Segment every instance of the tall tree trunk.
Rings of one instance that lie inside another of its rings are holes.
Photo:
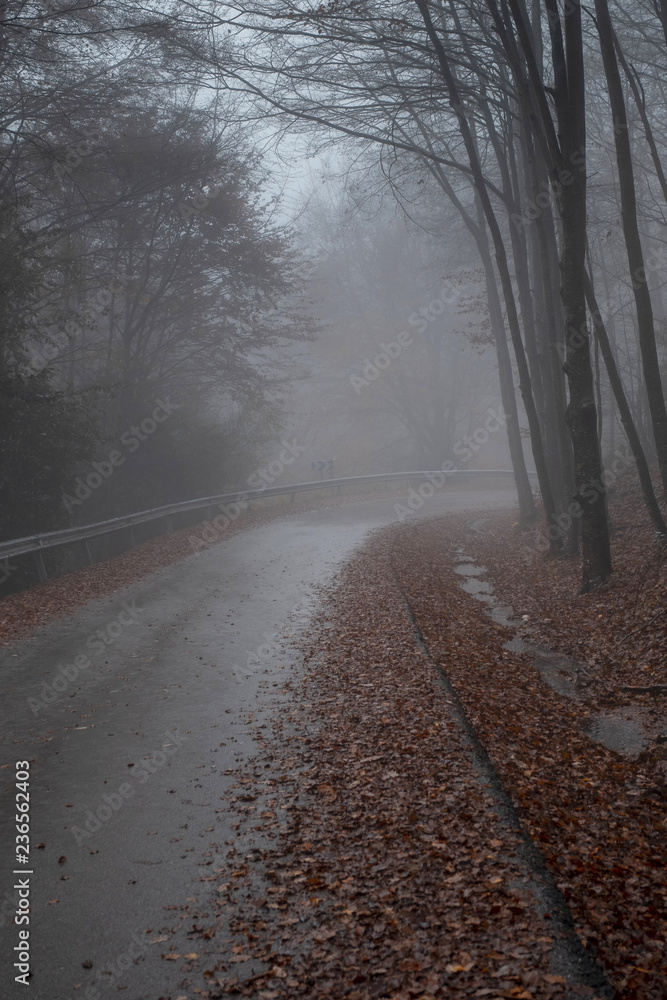
[[[558,475],[566,508],[573,491],[572,447],[565,417],[566,401],[563,382],[562,359],[559,353],[559,337],[556,322],[559,311],[557,307],[558,299],[554,292],[551,269],[551,254],[547,226],[547,216],[551,217],[551,206],[538,201],[538,196],[548,190],[548,184],[544,187],[545,172],[540,170],[543,163],[537,160],[527,117],[522,115],[524,130],[522,145],[525,165],[526,182],[530,185],[530,199],[539,209],[530,225],[536,243],[533,282],[540,285],[544,308],[544,318],[543,343],[545,392],[549,401],[548,415],[553,424]],[[569,551],[573,552],[577,549],[578,529],[570,533],[568,544]]]
[[[470,128],[461,101],[456,80],[452,72],[447,55],[432,21],[426,0],[415,0],[424,22],[427,33],[434,47],[443,79],[447,89],[450,104],[458,120],[475,186],[493,242],[495,256],[506,306],[509,326],[519,374],[520,389],[530,429],[532,448],[548,525],[552,529],[549,533],[551,553],[555,555],[562,551],[562,541],[540,431],[539,422],[531,387],[528,366],[523,345],[507,256],[499,225],[492,206]]]
[[[498,364],[501,398],[507,421],[506,428],[512,465],[519,503],[520,520],[523,525],[529,524],[536,519],[537,513],[531,487],[526,468],[521,436],[511,360],[508,348],[503,315],[489,243],[487,226],[479,195],[475,192],[475,203],[477,222],[475,227],[468,213],[454,193],[440,166],[435,171],[443,187],[450,194],[450,199],[458,208],[469,230],[474,238],[484,267],[487,299]],[[490,134],[498,140],[494,122],[490,117],[488,104],[484,104],[485,119],[490,127]],[[454,3],[450,1],[450,9],[456,25],[460,29],[458,14]],[[503,167],[506,158],[495,147],[499,166]],[[478,74],[481,95],[485,94],[483,78]],[[479,155],[476,137],[473,133],[476,155]],[[503,173],[503,184],[507,188],[506,178]],[[464,41],[465,50],[470,51],[468,44]],[[505,195],[511,199],[511,189]],[[465,39],[464,33],[460,31],[461,38]]]
[[[667,528],[654,491],[647,460],[630,408],[614,356],[606,328],[595,296],[592,282],[588,273],[585,273],[585,288],[589,311],[592,317],[595,336],[599,345],[619,412],[620,418],[636,463],[640,483],[645,503],[655,529],[661,537],[667,538]]]
[[[662,27],[666,46],[667,44],[667,5],[661,0],[653,0],[653,5]]]
[[[526,352],[529,368],[532,390],[538,407],[542,414],[541,424],[545,443],[548,450],[551,430],[545,419],[543,374],[538,353],[537,336],[533,295],[531,290],[526,236],[525,229],[510,225],[510,242]],[[519,184],[514,157],[508,148],[507,158],[514,169],[512,174],[501,165],[501,174],[503,190],[511,217],[519,214],[520,199]],[[551,483],[556,498],[560,492],[552,474]],[[495,142],[497,160],[502,163],[502,151]],[[558,469],[557,476],[561,475]]]
[[[554,450],[554,433],[555,423],[548,418],[542,368],[539,355],[534,299],[531,289],[526,234],[523,227],[510,226],[510,236],[516,286],[533,397],[536,403],[549,474],[557,510],[562,511],[564,497],[560,482],[560,468],[549,460]],[[477,70],[478,92],[478,102],[495,155],[501,178],[503,198],[510,218],[517,217],[521,194],[521,190],[514,146],[515,137],[512,125],[514,115],[507,102],[505,109],[506,129],[502,137],[497,125],[497,115],[492,114],[487,97],[486,84],[483,74]],[[449,8],[464,50],[473,66],[477,63],[472,49],[463,30],[454,0],[450,0]],[[475,147],[475,154],[479,160],[479,147],[475,130],[471,127],[471,134]]]
[[[519,502],[520,522],[525,525],[535,520],[537,513],[530,483],[525,465],[511,361],[506,335],[504,321],[482,208],[477,197],[476,201],[479,236],[477,243],[484,268],[487,299],[498,364],[501,398],[507,422],[506,427],[511,460]]]
[[[511,360],[506,335],[505,324],[489,242],[486,224],[479,197],[475,195],[476,222],[458,197],[441,165],[432,160],[425,160],[424,164],[459,213],[466,227],[475,241],[484,269],[489,312],[497,359],[501,399],[506,419],[506,430],[519,507],[519,517],[522,525],[528,525],[536,519],[537,511],[525,462]],[[427,147],[432,151],[430,138],[416,111],[412,111]]]
[[[613,121],[617,165],[618,169],[622,221],[632,288],[634,293],[641,356],[647,397],[663,488],[667,492],[667,411],[660,374],[651,298],[647,280],[638,222],[634,174],[625,103],[614,43],[614,35],[607,0],[595,0],[598,33]]]
[[[526,99],[526,113],[534,124],[535,139],[548,166],[558,205],[562,228],[560,255],[561,293],[564,315],[566,358],[564,369],[568,379],[569,399],[566,416],[572,438],[575,488],[572,516],[580,518],[582,527],[582,593],[595,588],[608,578],[612,570],[606,499],[601,481],[602,465],[599,445],[583,281],[586,240],[586,173],[585,82],[580,7],[579,0],[569,0],[564,9],[565,46],[558,0],[544,0],[550,30],[554,85],[549,89],[556,111],[558,128],[554,123],[524,6],[521,0],[507,0],[512,20],[512,27],[506,19],[508,12],[504,1],[501,10],[495,0],[485,0],[498,36],[517,78],[518,91]],[[520,50],[514,34],[515,29],[519,39]]]
[[[614,30],[613,37],[616,55],[619,63],[625,75],[643,125],[651,156],[664,199],[667,201],[667,182],[654,135],[647,113],[644,91],[638,76],[628,64],[617,36]]]
[[[602,464],[597,432],[597,420],[586,313],[584,281],[587,236],[586,225],[587,190],[586,154],[585,81],[580,7],[579,0],[570,0],[564,11],[565,48],[563,40],[557,0],[547,0],[552,40],[555,100],[557,111],[561,151],[560,172],[571,169],[571,183],[559,185],[559,207],[562,221],[561,270],[561,292],[565,316],[566,360],[565,367],[569,388],[567,419],[573,440],[576,513],[582,517],[582,593],[602,584],[611,575],[612,567],[605,491],[602,481]]]

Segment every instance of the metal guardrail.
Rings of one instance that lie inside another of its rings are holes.
[[[47,575],[42,556],[43,551],[78,542],[84,542],[89,561],[94,562],[87,543],[89,539],[128,527],[134,544],[133,526],[164,518],[168,519],[179,513],[217,507],[231,503],[256,500],[267,496],[290,495],[292,500],[297,493],[333,488],[337,488],[339,494],[342,487],[382,482],[422,480],[431,475],[442,474],[441,470],[429,471],[416,471],[338,478],[256,490],[246,490],[180,502],[127,515],[88,525],[74,527],[0,542],[0,561],[32,553],[35,557],[40,580],[46,581]],[[447,475],[453,477],[513,476],[512,470],[451,470]]]

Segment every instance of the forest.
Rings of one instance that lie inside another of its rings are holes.
[[[667,410],[665,404],[665,83],[667,11],[661,3],[497,2],[267,3],[163,5],[6,3],[3,7],[2,301],[2,532],[6,538],[196,495],[243,479],[282,430],[300,428],[291,402],[322,388],[313,338],[332,354],[348,338],[360,348],[355,358],[343,349],[322,408],[366,442],[364,468],[440,466],[493,402],[502,405],[522,524],[543,516],[551,555],[582,556],[582,591],[604,584],[612,572],[605,468],[630,453],[657,538],[667,535],[662,503],[667,482]],[[104,491],[86,487],[86,472],[101,482],[117,442],[143,421],[152,426],[150,445],[134,454],[122,448]],[[419,339],[372,389],[373,359],[402,327]],[[159,428],[150,415],[167,397],[173,414]],[[528,476],[536,470],[538,499]]]
[[[666,1000],[667,734],[667,0],[0,0],[0,744],[0,793],[0,852],[7,860],[0,920],[12,932],[0,954],[1,993],[29,984],[38,1000],[101,1000],[117,992],[135,1000]]]

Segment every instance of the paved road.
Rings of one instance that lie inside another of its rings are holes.
[[[14,922],[21,881],[30,887],[30,996],[35,1000],[97,1000],[119,994],[131,1000],[195,996],[179,988],[179,964],[161,960],[163,931],[180,924],[182,952],[189,951],[184,901],[204,907],[215,883],[199,881],[214,869],[201,864],[208,850],[211,866],[232,831],[220,795],[232,779],[222,773],[257,750],[248,721],[250,711],[256,720],[278,700],[291,666],[280,642],[303,632],[317,600],[317,590],[372,529],[394,522],[396,498],[362,500],[302,513],[247,530],[49,626],[2,656],[0,872],[0,997],[26,996],[23,986],[14,982],[19,927]],[[14,768],[16,760],[30,761],[31,873],[14,876]],[[448,510],[506,507],[516,502],[513,490],[438,494],[419,513],[431,517]]]

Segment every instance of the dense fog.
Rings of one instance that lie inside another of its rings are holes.
[[[568,6],[414,1],[316,8],[300,2],[190,5],[72,4],[8,3],[3,6],[2,103],[0,531],[6,540],[230,491],[306,481],[321,469],[335,477],[429,469],[512,469],[523,522],[532,520],[539,498],[555,551],[574,552],[581,538],[593,581],[609,572],[604,472],[636,467],[656,531],[665,529],[655,490],[667,480],[667,419],[662,382],[665,359],[665,32],[662,5]]]

